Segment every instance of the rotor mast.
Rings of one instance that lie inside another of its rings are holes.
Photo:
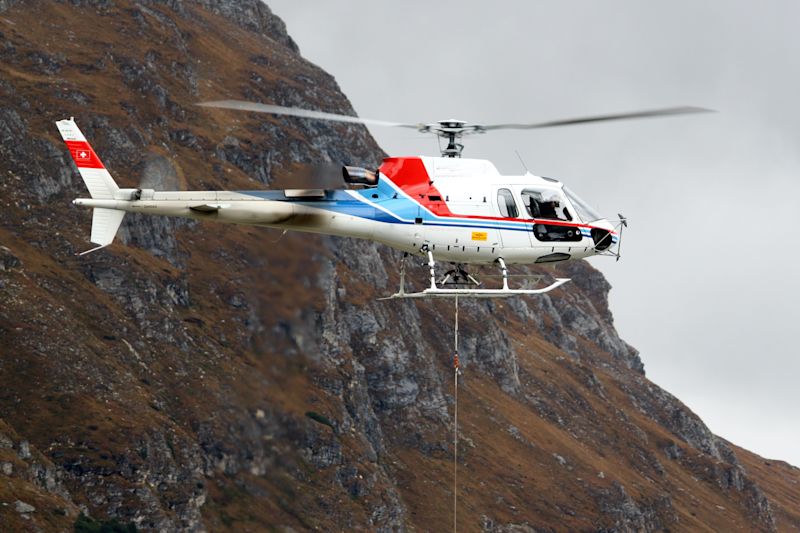
[[[422,124],[418,127],[418,131],[425,133],[432,133],[447,141],[446,148],[440,148],[442,157],[456,158],[460,158],[464,147],[459,141],[463,135],[474,133],[484,133],[485,129],[482,126],[474,124],[469,124],[465,121],[454,119],[448,119],[429,124]]]

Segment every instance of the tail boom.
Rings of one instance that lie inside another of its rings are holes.
[[[132,201],[112,199],[79,198],[72,201],[76,205],[105,210],[114,210],[121,213],[134,212],[152,215],[170,216],[248,225],[277,226],[284,224],[296,214],[292,205],[286,202],[258,200],[252,201],[233,199],[241,195],[224,191],[205,191],[201,193],[169,191],[155,194],[153,199]]]

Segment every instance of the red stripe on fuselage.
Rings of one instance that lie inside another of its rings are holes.
[[[420,157],[393,157],[385,159],[379,170],[383,177],[387,178],[423,207],[436,215],[444,217],[509,222],[522,222],[574,227],[594,228],[596,226],[574,222],[546,219],[527,219],[458,214],[452,212],[447,205],[443,196],[433,184]],[[430,196],[438,197],[442,200],[431,200]]]
[[[99,158],[94,152],[88,142],[82,141],[65,141],[73,159],[78,168],[88,168],[101,169],[105,168]]]

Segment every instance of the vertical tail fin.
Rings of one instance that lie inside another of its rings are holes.
[[[99,199],[113,199],[119,188],[72,118],[56,122],[59,131],[69,150],[71,155],[92,198]]]
[[[56,122],[59,131],[69,150],[71,155],[92,198],[114,200],[119,188],[72,118]],[[79,254],[82,255],[100,249],[112,243],[125,214],[125,211],[106,208],[94,207],[91,235],[91,242],[100,246]]]

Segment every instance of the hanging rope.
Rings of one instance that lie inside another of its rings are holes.
[[[458,344],[458,336],[459,332],[458,325],[458,294],[455,297],[455,314],[454,337],[454,357],[453,361],[454,375],[454,460],[453,469],[454,475],[453,480],[454,484],[453,493],[453,532],[457,533],[457,476],[458,454],[458,385],[459,367]]]

